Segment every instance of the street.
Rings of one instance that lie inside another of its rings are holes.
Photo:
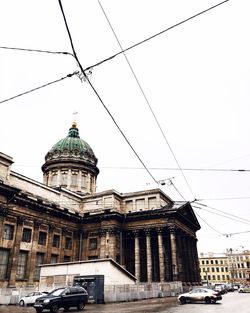
[[[83,311],[79,311],[75,309],[70,309],[69,312],[76,313],[76,312],[91,313],[109,313],[114,312],[125,313],[136,312],[141,313],[145,312],[155,313],[153,312],[170,313],[236,313],[240,312],[245,313],[250,313],[250,293],[246,294],[240,294],[236,292],[224,295],[222,300],[215,304],[190,304],[182,305],[178,304],[176,298],[162,298],[132,302],[128,302],[109,304],[88,304]],[[8,306],[0,306],[0,313],[37,313],[33,307],[21,307],[14,305]],[[62,308],[59,312],[63,312]]]

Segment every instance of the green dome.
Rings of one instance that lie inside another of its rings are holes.
[[[97,164],[97,158],[96,158],[92,149],[89,144],[80,138],[78,128],[77,128],[75,123],[74,122],[72,126],[69,130],[68,136],[58,141],[50,150],[46,155],[44,160],[48,161],[54,159],[63,159],[67,158],[80,159],[85,160],[95,165]]]

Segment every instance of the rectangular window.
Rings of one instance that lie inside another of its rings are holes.
[[[99,258],[96,256],[90,256],[89,255],[88,260],[94,260]]]
[[[60,244],[60,235],[58,235],[54,234],[53,239],[53,245],[51,246],[58,248],[59,248]]]
[[[71,185],[73,186],[77,186],[78,184],[78,178],[77,180],[78,176],[78,173],[74,172],[72,172],[71,179]]]
[[[96,250],[97,248],[98,242],[97,238],[90,238],[89,241],[89,250]]]
[[[144,210],[145,206],[145,199],[137,199],[136,202],[136,209],[137,211],[141,211]]]
[[[215,270],[213,266],[212,268],[212,272],[215,272]]]
[[[208,277],[208,280],[211,280],[211,275],[206,276]]]
[[[214,275],[212,275],[212,279],[215,280],[216,280],[216,276]]]
[[[39,232],[38,244],[41,245],[46,245],[47,233],[42,231]]]
[[[65,242],[65,249],[71,250],[72,248],[72,238],[70,237],[66,237]]]
[[[219,272],[219,267],[216,267],[216,272]]]
[[[69,256],[64,256],[64,262],[70,262],[71,261],[71,257]]]
[[[68,178],[67,174],[68,176],[67,172],[62,172],[61,176],[62,178],[61,182],[62,186],[67,186],[67,176]]]
[[[51,184],[54,186],[58,185],[57,184],[57,174],[55,171],[53,174],[52,172],[51,180]]]
[[[34,278],[35,280],[39,280],[40,276],[40,269],[41,269],[40,265],[42,265],[44,261],[44,253],[37,253],[36,258],[36,263],[35,267]]]
[[[29,228],[23,228],[22,240],[23,242],[27,242],[27,243],[31,242],[31,240],[32,230]]]
[[[81,179],[81,186],[82,188],[86,188],[87,184],[87,175],[84,173],[83,172]]]
[[[220,275],[217,275],[217,280],[220,280]]]
[[[7,273],[8,264],[9,260],[9,250],[5,249],[0,249],[0,279],[6,279]]]
[[[224,268],[222,266],[221,271],[224,272]]]
[[[19,279],[25,279],[27,267],[28,253],[27,251],[20,251],[19,254],[17,267],[16,274],[16,278]]]
[[[214,264],[213,260],[211,260],[211,264]]]
[[[51,258],[51,262],[49,263],[54,264],[58,262],[58,255],[53,255],[52,253]]]
[[[205,261],[203,260],[201,261],[204,266],[205,262]]]
[[[131,211],[132,213],[133,209],[133,201],[131,200],[129,200],[125,202],[126,207],[127,211]]]
[[[210,261],[206,260],[206,264],[209,264],[209,262]]]
[[[225,275],[222,275],[222,280],[225,280]]]
[[[148,199],[148,203],[149,209],[153,209],[157,208],[156,197],[151,197],[149,198]]]
[[[6,224],[4,226],[4,232],[3,239],[12,240],[13,240],[14,232],[14,225]]]

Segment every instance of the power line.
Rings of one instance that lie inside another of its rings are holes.
[[[222,234],[227,237],[231,237],[231,236],[240,234],[249,233],[250,231],[249,229],[249,231],[245,231],[232,233]]]
[[[193,201],[197,203],[196,204],[200,205],[201,206],[209,208],[213,210],[221,213],[226,214],[235,218],[237,218],[250,223],[250,220],[243,218],[240,217],[230,213],[225,212],[222,210],[217,209],[207,205],[203,204],[197,202],[197,200]]]
[[[89,84],[101,103],[105,109],[124,138],[134,153],[141,163],[153,180],[157,183],[157,181],[148,169],[131,144],[115,120],[111,113],[106,106],[103,101],[99,94],[90,81],[81,64],[78,58],[76,53],[71,35],[67,22],[66,18],[61,1],[62,0],[58,0],[60,6],[61,12],[63,16],[64,21],[72,48],[73,54],[81,70],[84,77]]]
[[[209,213],[223,217],[234,221],[249,225],[250,223],[250,221],[246,222],[243,221],[245,219],[240,220],[238,220],[242,218],[240,218],[236,217],[239,219],[233,218],[232,217],[217,213],[204,208],[199,207],[194,205],[191,206],[199,209],[202,210],[203,210]]]
[[[196,212],[196,215],[209,227],[213,230],[221,235],[224,235],[219,231],[217,230],[209,224]]]
[[[158,120],[154,112],[146,95],[145,92],[142,87],[137,76],[134,71],[130,62],[125,53],[123,48],[113,27],[112,26],[110,21],[104,9],[99,0],[98,1],[98,2],[107,21],[110,27],[112,32],[115,37],[117,42],[120,47],[121,51],[123,51],[123,54],[129,67],[138,86],[148,106],[161,133],[168,147],[171,152],[174,159],[178,167],[181,172],[188,187],[190,191],[193,196],[193,198],[195,198],[191,188],[185,176],[173,151]],[[184,201],[185,199],[178,189],[176,187],[172,181],[170,182]]]
[[[215,201],[232,200],[245,200],[250,199],[250,196],[246,197],[232,197],[216,198],[210,198],[196,199],[196,201],[206,201],[210,200]]]
[[[38,49],[23,48],[15,47],[0,46],[0,49],[13,50],[28,52],[46,53],[49,54],[58,54],[69,55],[74,56],[71,53],[62,51],[63,52],[59,51],[54,51]]]
[[[199,168],[181,168],[183,172],[184,171],[209,171],[228,172],[250,172],[250,169],[217,169]],[[136,167],[120,166],[114,167],[116,166],[102,166],[98,168],[106,169],[123,170],[144,170],[144,168],[142,167]],[[163,170],[174,171],[178,171],[181,169],[170,167],[172,168],[164,167],[147,167],[151,170]],[[15,166],[34,167],[41,167],[38,165],[33,165],[19,164],[15,164]]]
[[[27,91],[11,97],[4,100],[0,101],[0,105],[1,104],[8,101],[12,100],[16,98],[24,95],[35,91],[43,88],[53,84],[61,81],[67,78],[69,78],[79,73],[77,72],[79,71],[76,71],[61,78],[45,84],[40,86]]]
[[[178,26],[203,14],[225,3],[229,1],[230,0],[225,0],[200,12],[171,26],[139,42],[117,53],[95,64],[91,66],[86,68],[84,71],[86,71],[90,70],[90,69],[100,65],[107,61],[108,61],[119,55],[148,41],[170,30]]]

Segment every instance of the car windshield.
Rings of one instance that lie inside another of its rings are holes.
[[[57,289],[51,292],[50,295],[57,296],[61,295],[65,289],[63,288],[59,289]]]

